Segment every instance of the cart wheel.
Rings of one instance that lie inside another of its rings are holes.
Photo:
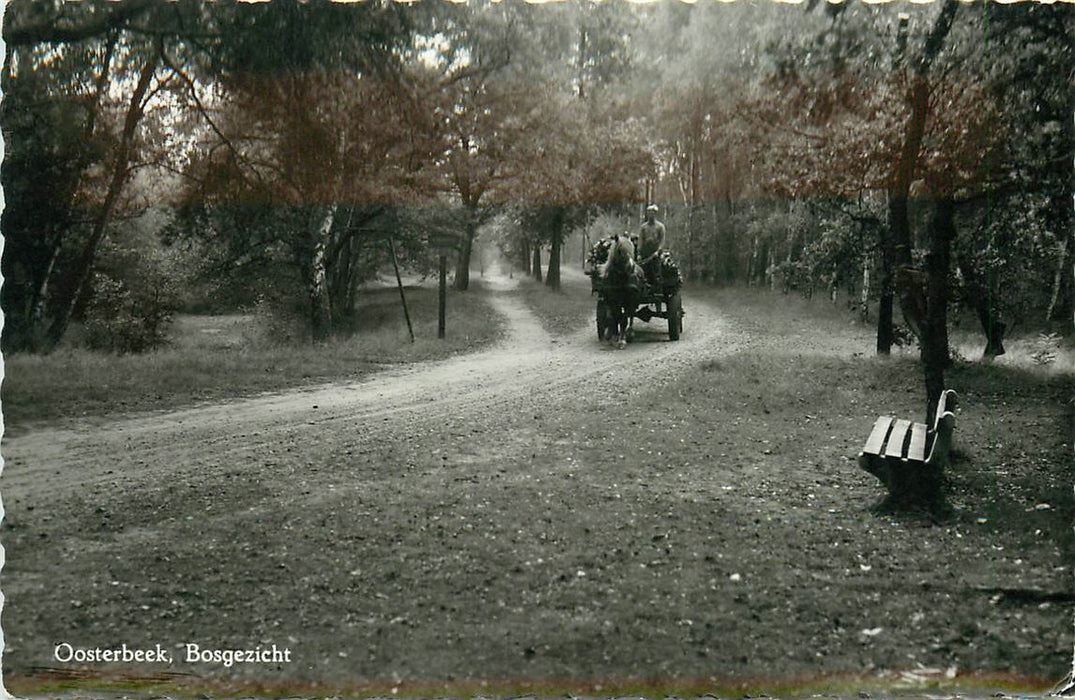
[[[597,332],[599,340],[605,340],[605,334],[610,325],[610,316],[607,304],[603,299],[599,299],[596,308],[596,320]]]
[[[682,319],[683,315],[682,302],[680,295],[677,293],[667,298],[667,309],[669,336],[670,341],[678,341],[680,337],[682,329]]]

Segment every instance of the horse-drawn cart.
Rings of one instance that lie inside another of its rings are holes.
[[[634,317],[648,323],[652,318],[667,319],[669,340],[678,341],[683,329],[682,322],[684,314],[680,292],[682,278],[677,264],[668,251],[662,251],[657,258],[657,265],[653,266],[652,277],[640,278],[637,290],[628,296],[629,301],[625,311],[632,321]],[[598,267],[607,261],[614,239],[606,238],[597,242],[591,249],[586,270],[591,279],[592,294],[597,295],[596,314],[596,325],[599,339],[606,340],[615,332],[614,305],[618,302],[623,304],[621,292],[624,281],[601,277]]]

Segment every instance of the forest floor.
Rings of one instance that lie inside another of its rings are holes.
[[[872,330],[823,305],[742,292],[688,291],[683,338],[669,343],[661,321],[638,325],[635,341],[619,351],[597,340],[585,280],[570,274],[558,295],[521,280],[489,280],[490,303],[507,325],[501,341],[479,352],[385,369],[366,378],[205,405],[80,422],[37,423],[3,441],[4,684],[23,697],[291,696],[649,696],[1042,692],[1071,670],[1075,633],[1072,379],[1067,369],[957,363],[947,383],[959,392],[955,458],[947,472],[951,514],[944,520],[876,513],[883,488],[854,461],[877,414],[921,418],[924,386],[912,353],[874,357]],[[165,649],[172,663],[63,663],[54,654],[62,642],[79,649]],[[287,663],[188,662],[187,643],[211,650],[288,648]]]

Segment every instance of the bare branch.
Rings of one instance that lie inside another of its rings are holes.
[[[165,52],[164,57],[165,64],[172,70],[174,75],[187,85],[189,94],[198,112],[221,142],[233,155],[240,162],[250,163],[249,161],[217,125],[215,121],[211,116],[197,93],[197,87],[194,81],[181,70]],[[257,168],[251,168],[257,180],[257,185],[264,185],[264,181]],[[249,181],[245,174],[240,170],[243,179]]]

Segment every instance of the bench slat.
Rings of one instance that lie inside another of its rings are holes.
[[[906,436],[911,424],[909,420],[899,419],[895,422],[885,450],[885,457],[901,458],[903,455],[903,448]]]
[[[877,420],[862,452],[868,455],[880,455],[885,438],[889,431],[893,418],[888,416],[881,416]]]
[[[906,459],[920,462],[924,462],[926,458],[925,451],[927,435],[927,429],[925,423],[913,423],[911,427],[911,437]]]

